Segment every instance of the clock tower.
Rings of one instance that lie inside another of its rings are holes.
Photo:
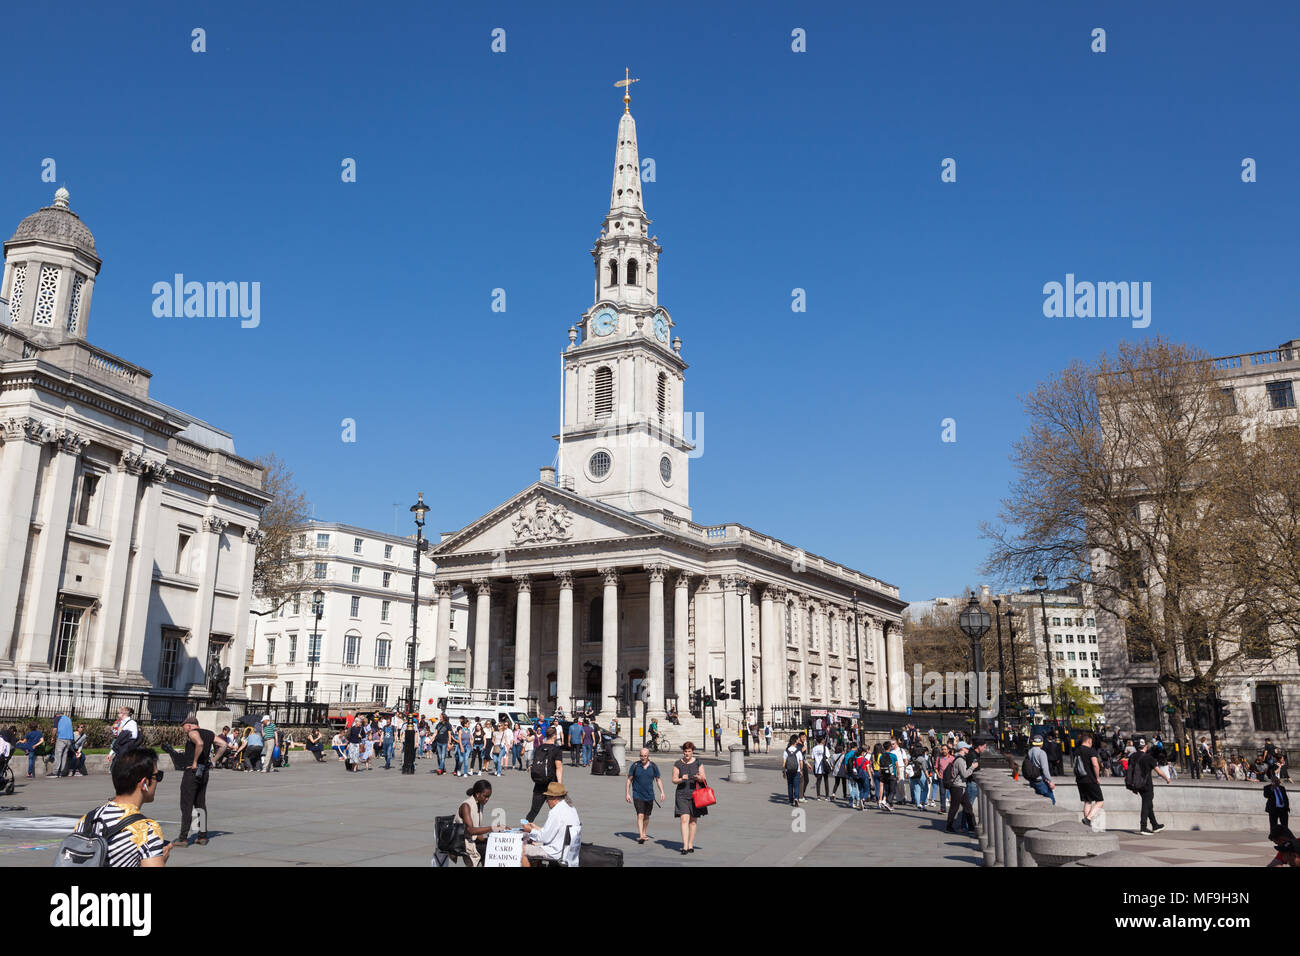
[[[616,85],[625,87],[625,111],[619,122],[609,209],[593,250],[594,278],[593,303],[569,332],[569,346],[565,353],[564,408],[560,460],[561,482],[581,494],[633,513],[667,511],[689,520],[688,457],[694,446],[683,435],[684,363],[673,319],[658,301],[658,258],[662,248],[648,230],[651,220],[645,215],[635,121],[630,112],[630,78]]]

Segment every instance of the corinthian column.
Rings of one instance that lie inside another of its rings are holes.
[[[656,564],[647,567],[649,578],[649,674],[651,697],[648,709],[656,713],[663,713],[665,690],[664,686],[665,660],[664,581],[668,569],[666,565]]]
[[[477,591],[474,624],[474,634],[472,652],[472,682],[470,686],[476,689],[486,688],[489,681],[489,658],[492,585],[488,577],[474,578],[472,582]]]
[[[437,597],[438,615],[434,654],[435,658],[435,681],[446,683],[449,671],[451,615],[452,583],[445,582],[435,582],[434,589]]]
[[[896,712],[904,711],[906,707],[906,695],[905,676],[903,666],[903,651],[901,630],[889,622],[885,622],[884,629],[887,660],[887,673],[890,710]]]
[[[570,708],[572,692],[573,642],[573,594],[574,580],[572,571],[558,571],[554,573],[560,583],[557,637],[556,692],[558,705],[564,707],[567,712]]]
[[[613,716],[617,709],[618,678],[617,669],[619,651],[618,616],[618,598],[619,570],[613,567],[599,569],[604,578],[602,640],[601,697],[599,712],[601,717]]]
[[[774,601],[781,600],[775,587],[763,587],[761,594],[760,617],[761,679],[761,702],[767,717],[771,719],[773,707],[780,703],[780,668],[784,656],[775,626]]]
[[[675,585],[674,626],[674,691],[679,709],[687,704],[689,696],[689,582],[691,577],[687,572],[677,573]]]
[[[531,579],[529,575],[520,574],[514,576],[518,591],[517,596],[515,654],[514,669],[514,689],[517,702],[522,702],[528,697],[529,689],[531,602]]]

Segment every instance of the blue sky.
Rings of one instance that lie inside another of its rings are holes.
[[[1075,356],[1090,358],[1123,338],[1159,333],[1218,354],[1260,350],[1297,336],[1297,6],[1259,3],[1244,11],[1209,2],[929,5],[748,3],[384,5],[221,3],[20,5],[6,11],[7,120],[0,156],[0,229],[51,201],[40,163],[50,156],[105,259],[91,311],[90,340],[154,372],[152,395],[233,432],[241,455],[279,453],[322,517],[389,531],[422,489],[436,530],[458,529],[524,487],[556,453],[560,349],[592,294],[590,249],[608,205],[623,68],[631,66],[641,155],[657,162],[644,199],[662,245],[659,300],[673,312],[688,363],[685,409],[705,415],[704,455],[692,463],[692,505],[700,523],[740,522],[894,583],[915,601],[975,583],[986,549],[976,530],[1008,488],[1010,444],[1024,429],[1018,397]],[[196,280],[261,282],[261,326],[244,330],[237,320],[154,318],[151,287],[178,272]],[[1152,321],[1044,318],[1042,286],[1069,273],[1086,280],[1152,282]],[[1242,158],[1258,161],[1258,183],[1241,183]],[[357,159],[358,182],[340,182],[342,158]],[[190,52],[192,28],[206,29],[208,53]],[[1106,29],[1107,52],[1090,52],[1092,28]],[[943,158],[957,160],[957,182],[939,181]],[[945,417],[957,419],[957,442],[940,442]],[[792,29],[807,31],[807,53],[791,52]],[[794,287],[807,290],[807,312],[790,311]],[[506,30],[506,53],[490,52],[492,29]],[[507,290],[507,312],[490,311],[495,287]],[[342,419],[356,419],[357,442],[341,441]]]

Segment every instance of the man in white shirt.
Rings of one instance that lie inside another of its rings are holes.
[[[523,827],[526,834],[522,850],[521,865],[528,868],[531,860],[563,861],[569,866],[578,866],[581,841],[581,824],[576,810],[567,799],[567,791],[561,783],[553,782],[546,787],[545,795],[548,811],[545,823],[541,828],[531,823],[525,823]]]

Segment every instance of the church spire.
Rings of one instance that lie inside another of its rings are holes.
[[[640,187],[641,183],[635,119],[630,115],[630,86],[639,79],[627,77],[622,81],[618,81],[615,85],[624,89],[625,112],[620,119],[618,131],[614,173],[610,205],[610,218],[629,215],[637,215],[644,218]],[[629,70],[625,70],[625,74],[630,74]]]

